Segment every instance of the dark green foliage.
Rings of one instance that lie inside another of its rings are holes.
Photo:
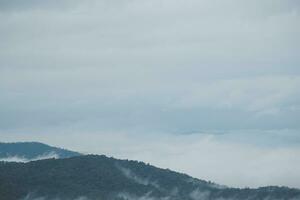
[[[8,143],[1,143],[0,141],[0,158],[5,158],[15,156],[30,160],[30,159],[34,159],[39,156],[46,155],[50,153],[54,153],[58,155],[61,158],[66,158],[80,155],[79,153],[54,147],[49,146],[41,143],[35,142],[28,142]]]
[[[162,199],[167,197],[171,200],[196,200],[232,199],[241,200],[245,199],[250,200],[264,200],[268,198],[272,200],[280,199],[285,200],[291,199],[295,200],[300,197],[300,191],[296,189],[292,189],[283,187],[267,187],[255,189],[246,189],[224,188],[209,182],[195,179],[187,175],[174,172],[170,170],[157,168],[141,162],[114,159],[103,156],[89,155],[62,159],[50,159],[37,161],[26,163],[10,163],[0,162],[0,200],[19,200],[28,195],[50,199],[54,199],[58,197],[62,200],[74,199],[81,196],[84,196],[92,200],[126,199],[130,197],[133,199],[140,199],[137,197],[144,197],[144,199]]]

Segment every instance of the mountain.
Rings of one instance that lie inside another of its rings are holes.
[[[225,187],[209,182],[193,178],[185,174],[178,173],[167,169],[158,168],[142,162],[115,159],[104,156],[94,155],[88,155],[84,156],[79,156],[63,159],[49,159],[34,161],[26,163],[6,162],[0,162],[0,199],[7,200],[113,200],[300,200],[300,190],[275,186],[252,189],[247,188],[243,189]]]
[[[28,161],[44,159],[49,158],[65,158],[82,155],[79,153],[63,149],[50,146],[47,145],[42,143],[34,142],[29,142],[7,143],[1,143],[0,141],[0,161],[5,161],[28,162]]]

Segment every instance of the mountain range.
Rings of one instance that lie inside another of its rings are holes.
[[[8,143],[4,143],[0,142],[0,161],[8,161],[25,162],[44,159],[51,158],[65,158],[82,155],[81,154],[76,152],[67,150],[60,148],[50,146],[42,143],[36,142],[26,142]]]
[[[162,169],[142,162],[116,159],[102,155],[84,155],[74,152],[53,147],[39,143],[23,143],[3,144],[0,145],[0,154],[3,159],[3,155],[23,157],[27,159],[40,157],[46,153],[53,152],[60,156],[46,159],[24,162],[10,162],[4,161],[0,162],[0,199],[3,200],[300,200],[300,190],[286,187],[270,186],[253,189],[247,188],[232,188],[220,185],[207,181],[197,179],[185,174],[175,172],[169,169]],[[22,148],[26,148],[23,152]]]

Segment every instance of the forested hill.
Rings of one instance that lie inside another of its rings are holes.
[[[7,200],[72,200],[76,199],[87,200],[149,200],[253,200],[300,200],[300,190],[283,187],[266,187],[255,189],[243,189],[229,188],[193,178],[185,174],[177,173],[167,169],[161,169],[141,162],[115,159],[104,156],[88,155],[62,159],[49,159],[30,162],[26,163],[4,162],[0,162],[0,199]]]
[[[60,158],[66,158],[80,155],[79,153],[63,149],[50,146],[47,145],[42,143],[34,142],[28,142],[6,143],[1,143],[0,141],[0,160],[15,161],[25,161],[36,160],[46,158],[53,158],[51,157]]]

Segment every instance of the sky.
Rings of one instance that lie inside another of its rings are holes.
[[[87,153],[97,153],[123,158],[136,159],[230,186],[242,186],[284,185],[300,188],[300,108],[300,25],[300,2],[296,0],[230,0],[226,1],[216,0],[88,0],[84,1],[74,0],[0,0],[0,141],[40,141]]]

